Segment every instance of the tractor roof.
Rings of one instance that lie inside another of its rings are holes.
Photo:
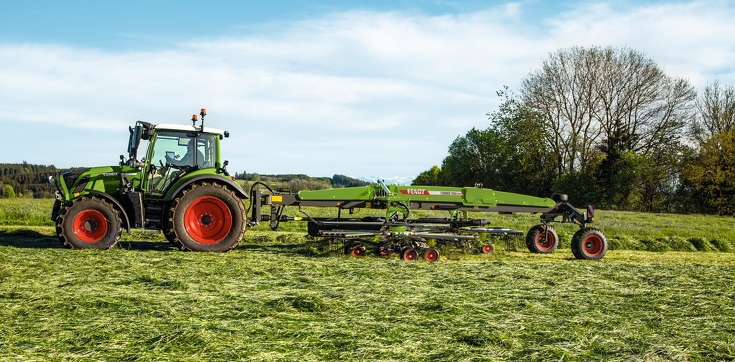
[[[155,129],[159,131],[164,131],[168,130],[175,131],[198,132],[202,132],[206,133],[224,135],[225,131],[209,127],[205,127],[203,131],[200,128],[189,125],[173,124],[159,124],[154,126]]]

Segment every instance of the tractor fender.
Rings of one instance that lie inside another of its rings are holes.
[[[115,208],[121,212],[122,216],[122,220],[124,224],[126,230],[129,235],[130,233],[130,224],[128,214],[126,210],[118,200],[111,195],[102,192],[94,191],[89,191],[88,194],[102,198],[107,201],[113,204]]]
[[[193,183],[203,181],[208,181],[212,182],[223,183],[227,185],[227,187],[234,191],[240,199],[247,199],[249,198],[244,190],[235,182],[230,179],[210,174],[200,175],[190,178],[178,185],[170,191],[166,197],[165,201],[170,201],[174,199],[181,191]]]

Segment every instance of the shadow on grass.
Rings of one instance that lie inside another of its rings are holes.
[[[7,246],[21,248],[65,248],[56,236],[51,236],[43,234],[37,231],[25,229],[19,229],[11,231],[0,230],[0,246]],[[119,241],[116,247],[120,247],[127,250],[159,250],[164,251],[177,249],[171,244],[165,241],[161,242],[153,241]]]
[[[61,248],[63,247],[57,237],[45,235],[36,231],[24,229],[18,229],[12,231],[0,230],[0,246],[9,246],[21,248]]]

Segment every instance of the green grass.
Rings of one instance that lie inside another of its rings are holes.
[[[342,256],[317,241],[257,241],[265,232],[255,232],[230,254],[176,252],[155,235],[136,233],[111,251],[72,251],[60,248],[49,227],[3,229],[0,240],[0,360],[314,360],[590,360],[731,360],[735,346],[735,293],[731,287],[735,279],[735,253],[704,253],[613,251],[601,262],[576,261],[567,253],[535,256],[527,252],[506,252],[433,263]],[[295,240],[300,233],[284,232]]]
[[[281,232],[271,232],[265,225],[247,231],[241,244],[230,253],[190,253],[175,251],[160,234],[138,231],[122,236],[119,246],[109,251],[73,251],[61,248],[48,217],[49,200],[0,200],[0,360],[251,360],[255,361],[390,360],[426,361],[534,360],[703,361],[732,360],[735,352],[735,252],[716,252],[717,239],[733,244],[733,218],[686,215],[661,215],[597,211],[598,223],[612,243],[622,240],[635,245],[656,245],[653,241],[702,239],[713,247],[688,252],[629,250],[612,250],[599,262],[574,260],[567,246],[548,256],[500,249],[493,255],[472,255],[447,247],[438,263],[412,262],[372,257],[354,258],[341,255],[341,243],[305,238],[304,223],[283,223]],[[486,215],[491,224],[525,230],[538,221],[535,215]],[[573,226],[557,227],[562,239],[572,238]],[[315,216],[327,216],[323,210],[307,210]]]

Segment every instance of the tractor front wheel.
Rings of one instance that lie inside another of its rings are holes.
[[[245,212],[243,204],[233,192],[218,184],[205,182],[200,184],[193,184],[174,200],[169,208],[166,232],[168,239],[181,250],[225,252],[235,247],[242,238],[246,227],[244,216]]]
[[[554,252],[558,245],[558,236],[555,230],[551,227],[539,224],[531,228],[526,235],[526,243],[530,252],[535,253],[549,254]]]
[[[571,247],[573,254],[577,259],[592,260],[599,260],[605,255],[608,245],[606,238],[600,230],[593,228],[584,228],[577,231],[572,238]]]
[[[99,249],[106,250],[115,246],[119,239],[122,231],[121,225],[122,223],[118,211],[109,203],[100,198],[94,197],[83,197],[75,200],[61,209],[56,226],[58,238],[65,247],[73,249]]]

